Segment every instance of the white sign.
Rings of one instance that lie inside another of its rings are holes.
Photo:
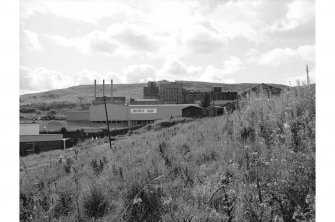
[[[157,113],[157,109],[155,108],[146,108],[142,109],[131,109],[131,113],[135,114],[148,113]]]

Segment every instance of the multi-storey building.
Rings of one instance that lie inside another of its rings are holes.
[[[196,101],[202,101],[205,95],[205,92],[196,91],[192,91],[184,90],[183,94],[184,98],[184,102],[187,103],[196,103]]]
[[[183,102],[183,87],[181,83],[175,82],[170,82],[172,83],[160,84],[159,87],[159,96],[160,100],[168,102],[174,102],[178,104],[184,103]]]
[[[159,95],[159,89],[156,83],[157,82],[148,82],[148,86],[143,88],[143,94],[145,99],[158,99]]]

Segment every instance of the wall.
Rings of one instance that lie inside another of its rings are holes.
[[[189,106],[191,107],[187,107],[183,109],[182,110],[182,116],[185,117],[200,117],[205,116],[205,112],[204,109],[203,109],[199,107]]]
[[[69,121],[73,121],[80,120],[84,121],[86,120],[90,120],[90,112],[88,111],[70,111],[66,113],[66,120]]]
[[[39,152],[43,152],[47,151],[60,149],[64,149],[64,142],[61,140],[58,140],[54,141],[38,141],[33,143],[34,148],[33,153],[38,153],[37,152],[37,147],[39,150]],[[27,147],[27,143],[29,142],[20,142],[20,156],[25,156],[32,153],[28,153],[26,149]]]
[[[181,117],[182,115],[182,109],[189,106],[195,104],[183,104],[179,105],[175,104],[166,104],[162,105],[130,105],[128,110],[129,114],[129,120],[155,120],[169,118],[170,118],[172,114],[173,117]],[[132,113],[131,109],[143,109],[149,111],[154,109],[156,111],[153,113]]]
[[[127,106],[121,104],[117,104],[107,103],[106,106],[107,106],[108,120],[111,121],[117,121],[115,120],[122,121],[127,121],[128,119],[127,114],[128,116],[128,111]],[[106,117],[105,108],[104,104],[92,104],[90,107],[90,121],[106,121]]]
[[[39,135],[39,124],[20,124],[20,135]]]
[[[20,135],[20,142],[24,142],[41,141],[46,141],[57,140],[61,140],[63,139],[63,135],[61,134],[41,134],[39,135]]]

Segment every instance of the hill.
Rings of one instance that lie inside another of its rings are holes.
[[[181,122],[174,125],[160,122],[157,126],[147,127],[114,141],[111,150],[106,139],[84,142],[73,149],[55,151],[24,157],[20,163],[20,219],[24,221],[187,221],[307,221],[315,221],[315,92],[308,87],[297,87],[273,100],[252,98],[250,103],[239,112],[235,112],[230,115]]]
[[[90,104],[94,98],[94,84],[90,85],[83,85],[75,86],[63,89],[51,90],[52,91],[21,95],[20,98],[20,115],[22,120],[30,120],[37,117],[47,115],[56,115],[57,119],[61,120],[65,119],[65,112],[71,110],[88,110]],[[253,83],[229,84],[212,83],[206,82],[182,81],[183,87],[188,90],[211,91],[213,86],[219,86],[223,88],[223,91],[233,91],[242,92],[257,85]],[[140,83],[136,84],[113,84],[113,95],[117,97],[118,96],[126,97],[126,102],[131,98],[138,99],[143,97],[143,87],[147,85],[144,83]],[[97,87],[97,96],[102,96],[103,87],[100,83]],[[110,85],[105,85],[105,92],[106,96],[110,96]],[[281,88],[285,88],[288,86],[276,84],[269,84]]]
[[[20,96],[20,104],[23,105],[31,103],[46,103],[65,102],[78,104],[83,103],[81,104],[90,103],[94,98],[94,84],[90,85],[83,85],[75,86],[63,89],[51,90],[51,91],[29,94],[25,94]],[[189,90],[210,91],[214,86],[218,86],[222,87],[224,91],[228,90],[233,91],[242,92],[259,84],[252,83],[230,84],[202,82],[188,81],[177,81],[183,83],[183,87]],[[143,87],[146,86],[146,83],[140,83],[136,84],[113,84],[113,92],[114,96],[125,96],[128,102],[130,98],[143,98]],[[97,96],[102,96],[102,90],[103,88],[101,84],[97,84]],[[105,85],[105,93],[108,97],[110,94],[110,85]],[[269,84],[277,87],[284,88],[288,86],[277,84]]]

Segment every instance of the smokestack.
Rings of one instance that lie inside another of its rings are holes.
[[[105,97],[104,89],[105,87],[105,80],[103,80],[103,97]]]
[[[96,101],[96,80],[94,80],[94,98]]]
[[[113,100],[113,80],[111,80],[111,100]]]

